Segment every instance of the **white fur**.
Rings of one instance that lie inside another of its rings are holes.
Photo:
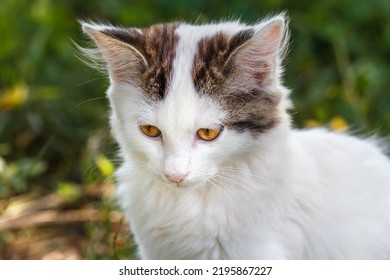
[[[195,137],[197,128],[216,126],[222,122],[225,114],[217,104],[196,93],[191,78],[191,68],[196,46],[201,37],[213,34],[219,30],[234,33],[243,28],[238,22],[197,27],[182,25],[177,30],[180,39],[177,47],[172,84],[166,98],[156,106],[144,103],[142,90],[128,85],[116,84],[113,80],[108,93],[112,107],[112,127],[120,146],[124,162],[117,172],[118,184],[118,199],[129,221],[141,258],[149,259],[390,259],[390,162],[376,146],[366,141],[320,129],[301,131],[292,130],[285,110],[288,105],[287,90],[280,85],[276,85],[285,95],[280,107],[281,123],[268,132],[255,137],[248,132],[239,133],[226,128],[215,142],[203,142]],[[159,140],[147,138],[137,129],[140,123],[152,124],[160,128],[164,137]],[[165,178],[164,173],[186,175],[184,182],[178,186]]]

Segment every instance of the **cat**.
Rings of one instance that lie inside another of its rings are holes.
[[[111,127],[119,146],[123,162],[116,172],[118,201],[126,215],[141,259],[390,259],[390,161],[374,142],[322,129],[293,130],[288,110],[292,107],[288,89],[282,84],[283,62],[289,39],[288,22],[284,13],[264,19],[255,25],[246,25],[236,21],[194,25],[179,22],[154,25],[148,28],[121,28],[100,24],[81,22],[83,29],[95,42],[108,70],[110,85],[107,92],[111,107]],[[94,51],[85,51],[95,59]]]

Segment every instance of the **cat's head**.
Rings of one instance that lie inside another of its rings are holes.
[[[111,83],[108,93],[112,109],[112,125],[114,133],[120,145],[125,160],[132,161],[149,176],[173,186],[199,185],[218,177],[224,172],[223,168],[231,162],[249,157],[255,151],[260,153],[267,150],[278,139],[273,136],[288,127],[289,121],[286,110],[289,105],[287,89],[281,85],[282,60],[287,44],[287,29],[284,15],[279,15],[252,26],[243,25],[237,22],[228,22],[198,26],[178,23],[162,24],[143,29],[133,28],[123,28],[83,23],[83,30],[93,38],[106,64]]]

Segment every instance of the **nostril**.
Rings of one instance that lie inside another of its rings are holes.
[[[170,181],[174,183],[179,183],[183,181],[187,175],[188,174],[176,174],[164,173],[164,176]]]

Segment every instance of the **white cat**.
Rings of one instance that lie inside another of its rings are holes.
[[[374,144],[356,138],[319,129],[297,131],[290,128],[290,117],[286,110],[290,108],[289,91],[281,84],[282,59],[286,49],[288,33],[284,14],[264,20],[255,26],[247,26],[237,22],[227,22],[198,26],[179,23],[156,25],[143,29],[131,28],[127,29],[84,23],[83,28],[95,41],[107,65],[111,84],[108,90],[112,111],[111,121],[113,132],[120,146],[123,163],[117,172],[119,202],[129,221],[141,258],[148,259],[390,259],[390,161]]]

